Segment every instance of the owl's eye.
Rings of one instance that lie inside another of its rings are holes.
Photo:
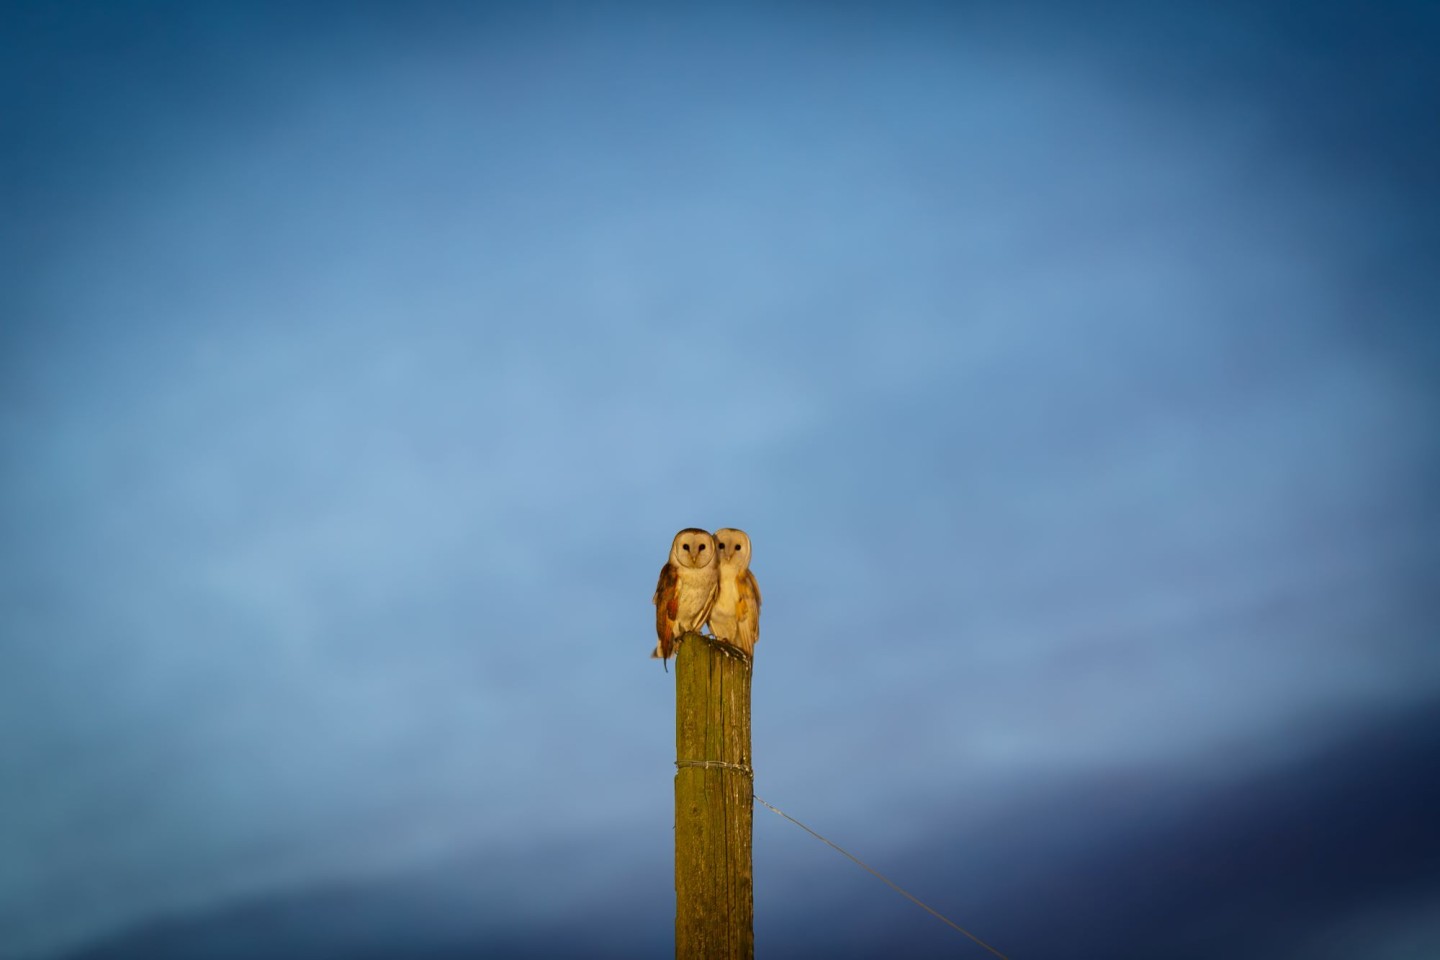
[[[700,544],[697,549],[701,552],[705,551],[705,546],[704,544]]]
[[[683,544],[681,548],[687,552],[691,551],[690,550],[690,545],[688,544]]]

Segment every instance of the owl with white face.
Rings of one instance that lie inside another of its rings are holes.
[[[757,581],[749,566],[751,558],[751,543],[745,531],[732,528],[721,528],[714,533],[719,560],[719,587],[717,597],[709,614],[708,623],[712,636],[725,640],[752,656],[758,639],[761,596]]]
[[[651,656],[666,661],[673,655],[676,641],[682,634],[699,630],[709,615],[718,593],[718,564],[715,538],[708,532],[697,528],[687,528],[678,532],[673,539],[669,560],[662,568],[653,601],[656,607],[657,646]]]

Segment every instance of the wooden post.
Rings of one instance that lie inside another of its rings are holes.
[[[676,664],[677,771],[675,778],[675,885],[677,902],[675,945],[676,960],[753,960],[752,774],[750,724],[752,660],[737,649],[695,633],[687,633],[680,644]]]

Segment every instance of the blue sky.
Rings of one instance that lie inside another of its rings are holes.
[[[0,35],[0,731],[0,957],[390,956],[670,954],[673,680],[654,665],[650,592],[675,529],[744,527],[766,600],[754,685],[755,789],[1015,956],[1178,957],[1413,957],[1440,950],[1435,723],[1440,704],[1437,251],[1436,12],[1421,5],[983,5],[661,6],[6,4]],[[964,956],[969,944],[789,824],[756,810],[756,949],[768,956]]]

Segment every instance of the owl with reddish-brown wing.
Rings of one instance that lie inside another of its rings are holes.
[[[751,558],[751,543],[745,531],[732,528],[721,528],[714,533],[719,559],[719,591],[708,618],[710,633],[719,639],[725,640],[752,656],[758,640],[761,596],[757,581],[749,566]]]
[[[653,599],[656,610],[657,645],[651,656],[667,662],[674,652],[677,639],[686,632],[698,631],[708,618],[718,591],[718,565],[715,539],[709,532],[696,528],[687,528],[678,532],[673,539],[669,560],[662,569]]]

